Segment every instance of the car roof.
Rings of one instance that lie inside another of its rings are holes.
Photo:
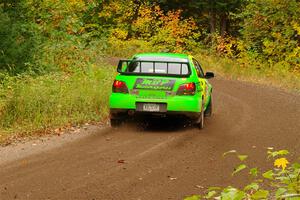
[[[152,57],[168,58],[175,59],[173,58],[184,59],[188,59],[189,57],[190,56],[186,54],[172,53],[139,53],[141,54],[137,54],[132,57],[137,58],[142,58],[149,57],[154,58]]]
[[[173,57],[178,58],[188,58],[188,55],[187,54],[173,53],[137,53],[139,54],[135,54],[134,57],[156,57],[154,56],[164,57],[175,58]]]

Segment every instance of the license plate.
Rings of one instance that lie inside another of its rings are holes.
[[[160,111],[160,107],[159,104],[143,104],[143,111],[152,112],[159,112]]]

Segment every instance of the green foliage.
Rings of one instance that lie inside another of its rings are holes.
[[[194,196],[185,198],[185,200],[202,199],[211,199],[234,200],[256,200],[261,199],[296,200],[300,199],[300,164],[296,162],[291,165],[285,157],[281,158],[275,158],[279,156],[285,156],[289,154],[287,150],[274,151],[270,150],[266,153],[268,154],[268,158],[272,158],[274,164],[274,168],[267,171],[261,174],[258,173],[259,170],[256,168],[250,168],[249,173],[251,175],[256,174],[250,177],[252,179],[250,183],[241,188],[231,187],[231,186],[223,188],[216,188],[208,189],[207,193],[203,195]],[[244,169],[248,168],[248,166],[245,162],[245,160],[241,160],[239,167],[235,168],[234,173],[235,174]],[[240,159],[241,155],[237,154],[236,151],[229,151],[223,155],[235,154]]]
[[[62,126],[69,123],[82,123],[88,121],[94,121],[103,120],[108,117],[108,98],[110,91],[114,68],[110,66],[92,66],[83,71],[75,72],[70,76],[66,74],[50,74],[33,78],[29,76],[24,76],[7,78],[0,87],[1,94],[0,101],[0,130],[7,132],[13,131],[18,133],[23,132],[29,132],[40,130],[46,130],[53,127]]]
[[[126,13],[115,19],[119,23],[112,29],[108,39],[111,49],[118,49],[118,45],[122,43],[127,44],[127,48],[132,48],[128,41],[133,41],[133,46],[135,45],[135,41],[140,40],[146,42],[152,47],[152,51],[161,51],[176,52],[191,51],[198,46],[196,40],[202,35],[196,30],[198,29],[193,18],[188,18],[186,19],[182,18],[182,11],[180,10],[164,13],[158,5],[151,6],[144,4],[140,5],[136,5],[126,6]],[[105,13],[120,12],[117,8],[123,7],[122,0],[118,5],[118,1],[105,6],[101,14],[105,16]],[[129,21],[132,23],[125,26],[123,21]],[[129,3],[133,3],[131,0]],[[150,48],[146,48],[145,51]]]
[[[84,21],[84,15],[90,8],[90,4],[84,1],[62,0],[55,1],[49,0],[30,0],[20,1],[6,0],[5,3],[0,3],[0,33],[5,36],[0,39],[1,54],[0,85],[0,139],[5,138],[12,133],[31,133],[37,131],[44,131],[59,126],[63,126],[69,123],[81,123],[92,120],[105,120],[108,114],[107,101],[110,90],[110,86],[115,70],[110,66],[103,66],[101,58],[103,54],[103,40],[99,39],[91,41],[91,37],[85,28]]]
[[[62,70],[67,71],[85,66],[90,60],[90,56],[93,52],[87,52],[87,47],[90,43],[91,48],[99,48],[96,52],[99,53],[99,50],[103,49],[103,44],[99,47],[98,43],[103,43],[103,40],[90,41],[91,36],[86,30],[86,25],[84,23],[84,17],[86,13],[92,7],[89,3],[84,1],[62,0],[57,1],[47,0],[27,0],[19,2],[12,0],[8,0],[0,4],[0,31],[1,35],[0,48],[0,70],[4,73],[15,75],[23,73],[32,74],[44,74],[50,72]]]
[[[230,34],[236,34],[237,30],[236,25],[232,23],[234,19],[231,17],[231,13],[238,13],[243,7],[246,4],[247,0],[201,0],[203,1],[195,0],[179,0],[181,1],[175,0],[160,0],[156,1],[165,9],[169,11],[170,10],[176,10],[180,9],[183,10],[183,14],[188,17],[192,16],[196,21],[199,26],[204,29],[203,33],[210,33],[205,35],[209,37],[211,33],[212,34],[219,33],[221,35]]]
[[[151,51],[196,52],[203,48],[207,48],[221,56],[238,59],[241,64],[251,68],[249,71],[264,68],[268,68],[275,73],[282,74],[289,72],[299,74],[299,33],[300,29],[299,22],[300,2],[295,0],[289,1],[264,1],[260,0],[248,1],[239,0],[227,1],[218,0],[214,1],[171,1],[138,1],[140,2],[119,0],[111,2],[109,1],[98,6],[99,16],[97,19],[107,27],[107,32],[109,48],[108,52],[112,52],[119,46],[125,46],[125,53],[127,48],[133,50],[136,46],[145,47],[145,51],[153,50]],[[218,25],[220,30],[212,31],[212,25],[215,30]],[[137,45],[139,39],[141,45]],[[143,51],[138,48],[137,52]],[[214,34],[206,34],[210,32]],[[263,70],[259,73],[264,73]]]
[[[257,0],[255,1],[250,1],[249,3],[241,15],[244,20],[243,23],[243,27],[241,30],[242,35],[243,47],[246,51],[246,53],[254,55],[254,59],[266,59],[271,66],[278,64],[293,70],[300,70],[300,42],[300,2],[296,0],[284,0],[280,1],[266,0]]]
[[[31,71],[36,69],[33,66],[34,61],[34,57],[37,52],[37,47],[40,42],[41,38],[38,31],[36,26],[31,23],[26,23],[24,19],[16,17],[16,12],[25,12],[21,6],[17,6],[16,10],[13,12],[9,12],[9,8],[4,9],[0,4],[0,61],[0,71],[4,72],[5,71],[13,75],[27,71]]]
[[[235,168],[232,174],[233,175],[247,168],[248,167],[244,164],[241,164],[236,167]]]
[[[259,0],[248,1],[244,0],[182,1],[174,0],[170,1],[160,0],[149,1],[119,0],[114,1],[84,0],[75,1],[71,0],[25,0],[20,2],[12,0],[5,0],[0,6],[1,15],[0,22],[2,39],[0,44],[1,50],[0,60],[2,69],[15,75],[24,72],[42,73],[61,69],[65,70],[71,66],[76,66],[76,63],[66,62],[81,56],[81,52],[91,47],[95,47],[95,42],[101,50],[114,55],[121,55],[128,49],[133,49],[137,48],[136,52],[145,51],[198,52],[202,47],[230,58],[237,58],[248,66],[257,66],[258,62],[267,64],[262,66],[270,67],[272,71],[288,71],[299,73],[299,52],[300,26],[299,18],[300,10],[299,1],[295,0],[274,1],[270,0],[265,1]],[[56,61],[59,60],[63,59],[62,63]]]

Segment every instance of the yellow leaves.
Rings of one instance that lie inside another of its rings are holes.
[[[296,30],[298,35],[300,36],[300,26],[297,22],[293,22],[291,23],[294,29],[295,30]]]
[[[126,39],[128,35],[128,31],[125,30],[120,28],[115,28],[112,32],[113,36],[118,39],[124,40]]]
[[[106,20],[110,20],[118,24],[126,24],[136,15],[136,11],[138,6],[133,0],[116,0],[114,1],[108,1],[102,2],[102,8],[100,12],[98,14],[99,17],[102,17],[106,19]]]
[[[218,52],[219,53],[227,56],[228,57],[233,57],[235,53],[235,47],[239,46],[238,45],[238,42],[236,38],[227,36],[229,37],[214,36],[214,38],[217,44],[216,48]]]
[[[86,3],[82,0],[67,0],[70,5],[78,7],[86,5],[84,4]]]
[[[165,50],[166,48],[170,51],[177,52],[181,52],[186,49],[187,46],[192,46],[194,39],[199,38],[200,34],[196,30],[197,26],[193,18],[183,19],[182,16],[182,10],[168,11],[170,12],[164,13],[158,5],[153,5],[151,6],[143,4],[140,7],[136,8],[137,12],[138,12],[136,17],[132,23],[131,29],[134,33],[132,34],[138,37],[133,39],[142,39],[146,41],[151,42],[154,46],[158,47],[160,44]],[[126,32],[122,26],[121,27],[115,28],[111,36],[112,38],[121,39],[121,40],[127,38],[127,34],[122,34]],[[115,20],[121,22],[125,20],[127,23],[133,18],[125,15],[120,15],[122,16]],[[133,10],[129,11],[127,15]]]
[[[112,1],[110,4],[106,3],[103,3],[103,7],[102,11],[98,13],[99,18],[100,17],[103,17],[108,18],[113,17],[114,14],[120,14],[116,11],[120,10],[120,6],[116,1]]]
[[[173,52],[181,52],[192,48],[198,44],[194,41],[202,35],[199,33],[197,25],[193,18],[182,18],[182,10],[174,10],[166,13],[156,4],[151,5],[142,3],[137,5],[133,0],[124,1],[126,0],[117,0],[103,3],[103,8],[97,15],[116,25],[111,32],[109,40],[116,44],[118,39],[120,43],[125,40],[144,40],[145,42],[149,42],[159,50],[167,50]],[[129,33],[131,37],[128,37]]]
[[[274,166],[280,168],[282,168],[282,170],[286,170],[285,169],[289,163],[287,159],[285,158],[278,158],[280,159],[276,159],[274,162]]]
[[[141,6],[139,9],[138,13],[138,17],[133,23],[133,28],[138,34],[139,35],[145,39],[146,39],[152,36],[152,32],[157,29],[158,26],[160,22],[157,20],[160,16],[162,14],[159,7],[155,7]]]

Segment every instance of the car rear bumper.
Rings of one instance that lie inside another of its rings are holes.
[[[144,112],[138,111],[131,109],[110,109],[110,117],[113,119],[118,119],[132,117],[141,117],[139,116],[148,117],[168,117],[172,116],[189,118],[190,119],[195,120],[199,118],[200,117],[200,113],[196,112],[192,112],[176,111],[158,112]]]
[[[146,98],[139,98],[133,95],[127,94],[117,93],[113,93],[110,97],[110,101],[109,101],[111,110],[112,109],[123,110],[127,111],[130,110],[136,111],[138,102],[139,103],[159,103],[166,104],[167,106],[166,113],[170,113],[174,112],[176,113],[180,112],[185,113],[200,113],[201,111],[201,107],[202,103],[200,98],[196,96],[170,96],[163,99],[158,99],[152,98],[154,99]]]

